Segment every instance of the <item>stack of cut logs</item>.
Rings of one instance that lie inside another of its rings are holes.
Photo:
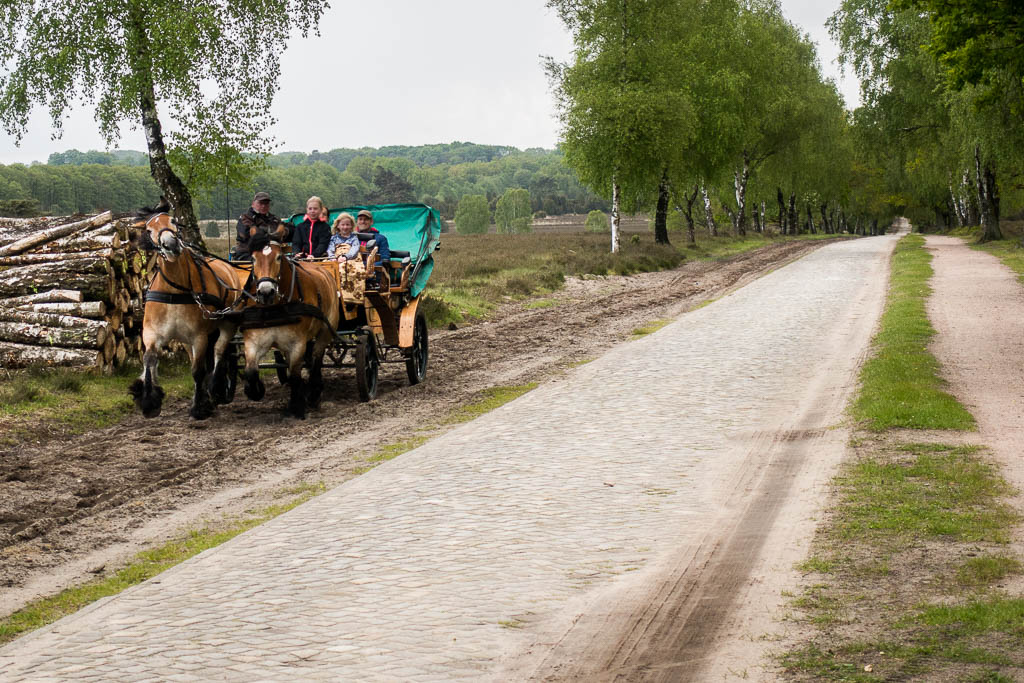
[[[86,219],[0,219],[0,368],[60,366],[65,367],[96,367],[106,372],[141,352],[142,309],[139,303],[146,283],[147,257],[136,248],[137,229],[131,227],[133,219],[114,219],[110,211]]]

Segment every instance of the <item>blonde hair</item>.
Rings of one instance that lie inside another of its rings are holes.
[[[324,203],[320,197],[316,196],[312,196],[307,200],[306,204],[307,208],[310,202],[315,200],[318,204],[321,210],[325,207]]]
[[[342,212],[334,219],[332,226],[332,234],[340,234],[340,224],[343,219],[349,220],[354,231],[356,222],[352,215],[346,212]]]

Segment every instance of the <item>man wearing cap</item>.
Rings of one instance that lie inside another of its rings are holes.
[[[236,227],[236,234],[237,240],[233,252],[232,258],[236,260],[250,260],[250,254],[248,246],[251,228],[257,228],[265,232],[271,232],[275,230],[281,221],[269,211],[271,201],[268,193],[261,191],[255,194],[250,208],[239,217]],[[290,240],[290,235],[286,237]]]
[[[373,215],[369,210],[363,209],[358,212],[356,222],[356,231],[359,233],[370,233],[374,235],[375,244],[377,251],[377,258],[376,265],[379,265],[390,260],[390,248],[386,237],[373,226]],[[367,243],[361,240],[363,244]]]

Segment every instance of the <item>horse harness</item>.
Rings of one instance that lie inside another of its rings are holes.
[[[197,291],[193,285],[190,271],[188,285],[183,285],[176,282],[163,272],[158,262],[145,293],[144,301],[172,305],[197,304],[206,319],[223,318],[234,312],[245,296],[253,297],[246,291],[252,279],[251,273],[245,285],[239,290],[225,283],[210,266],[208,262],[198,254],[201,250],[195,246],[180,239],[175,230],[165,227],[158,232],[156,243],[149,239],[149,249],[158,251],[161,257],[168,261],[168,251],[161,245],[160,240],[164,232],[171,232],[182,245],[199,273],[201,290]],[[226,299],[205,291],[205,282],[202,272],[203,267],[207,269],[217,284],[226,291],[240,292],[243,296],[238,296],[231,307],[226,307]],[[158,276],[162,276],[164,281],[179,292],[154,291],[152,287]],[[150,222],[163,214],[156,214],[147,220],[145,226],[147,230]],[[207,306],[219,309],[211,312],[207,310]],[[211,254],[203,254],[203,256],[217,257]]]
[[[285,302],[273,305],[248,307],[241,312],[242,318],[241,329],[266,328],[293,324],[299,322],[305,316],[312,317],[320,321],[332,334],[336,339],[340,338],[337,332],[322,311],[323,302],[320,292],[317,292],[317,306],[304,303],[301,282],[298,277],[298,270],[303,267],[294,259],[287,257],[292,267],[288,295]],[[256,289],[264,282],[272,283],[280,292],[280,285],[277,278],[263,277],[255,282]],[[246,285],[246,290],[254,275],[250,274],[250,278]],[[297,291],[298,301],[291,300]]]

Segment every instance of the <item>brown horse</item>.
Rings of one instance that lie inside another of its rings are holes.
[[[322,269],[293,260],[282,252],[282,242],[287,228],[283,223],[273,235],[254,230],[248,243],[252,255],[256,305],[248,309],[244,328],[245,368],[245,393],[252,400],[262,400],[266,389],[259,375],[259,360],[272,348],[282,352],[288,364],[288,382],[290,390],[288,413],[300,419],[305,419],[307,407],[318,409],[323,388],[322,366],[325,349],[333,338],[339,319],[338,293],[333,279]],[[301,372],[304,362],[308,369],[308,381],[303,380]]]
[[[144,417],[155,417],[160,414],[164,392],[157,382],[158,353],[171,341],[180,341],[188,349],[195,388],[189,414],[196,419],[205,419],[213,415],[215,403],[230,403],[228,368],[225,359],[225,351],[238,326],[237,316],[220,317],[215,312],[239,305],[247,273],[238,270],[224,261],[206,256],[180,238],[166,204],[155,209],[143,208],[138,215],[149,217],[135,225],[144,227],[138,243],[143,250],[158,252],[156,269],[146,292],[142,337],[144,350],[142,375],[128,388]],[[213,368],[212,388],[206,387],[211,364]]]

